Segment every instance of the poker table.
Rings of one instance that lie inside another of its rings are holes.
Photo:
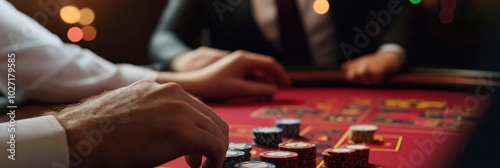
[[[306,141],[317,145],[317,168],[323,164],[321,153],[324,149],[352,143],[349,139],[349,126],[359,124],[372,124],[378,127],[374,137],[379,142],[366,144],[370,147],[369,167],[402,167],[409,168],[416,167],[435,168],[448,166],[460,152],[469,135],[488,103],[483,93],[488,86],[498,86],[496,80],[485,80],[482,75],[460,76],[436,74],[432,75],[423,75],[413,74],[390,79],[393,86],[387,87],[370,88],[356,87],[313,87],[305,86],[280,90],[270,102],[253,102],[241,101],[209,104],[229,125],[230,142],[253,144],[253,129],[259,127],[274,126],[276,119],[295,118],[301,120],[301,138],[283,138],[283,142],[300,141]],[[342,83],[343,73],[333,72],[317,71],[315,72],[291,72],[290,75],[295,83],[320,83],[329,85],[335,83]],[[183,158],[175,160],[160,166],[174,168],[188,167]],[[264,148],[253,146],[252,155],[252,160],[259,160],[259,153],[274,149]],[[428,86],[427,90],[421,87],[416,90],[413,86]],[[435,89],[443,86],[455,89]]]
[[[448,165],[460,152],[470,133],[476,125],[484,110],[488,105],[488,89],[493,86],[499,86],[500,75],[493,73],[458,72],[442,74],[423,71],[419,73],[403,74],[391,77],[388,82],[380,86],[369,87],[346,83],[344,73],[331,71],[288,72],[294,83],[292,88],[279,90],[271,101],[263,101],[243,100],[223,102],[211,102],[207,103],[230,125],[230,142],[234,142],[252,144],[252,129],[258,127],[274,126],[276,119],[295,118],[301,120],[300,134],[301,138],[288,139],[283,137],[283,142],[296,141],[305,141],[316,144],[317,152],[316,162],[319,168],[323,164],[321,152],[327,148],[353,143],[349,139],[349,126],[359,124],[372,124],[378,127],[374,137],[379,142],[367,144],[370,148],[369,167],[399,167],[410,168],[414,167],[439,168]],[[52,105],[34,103],[24,105],[18,109],[17,119],[35,116],[41,111],[52,108]],[[159,166],[167,168],[179,168],[188,167],[182,157]],[[253,160],[258,160],[261,152],[274,149],[262,148],[254,146],[251,152]],[[7,115],[1,115],[0,121],[8,121]]]

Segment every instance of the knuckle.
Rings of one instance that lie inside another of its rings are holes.
[[[140,80],[132,84],[134,86],[144,86],[142,85],[149,86],[153,86],[154,84],[158,84],[157,83],[151,80],[146,80],[142,79],[144,80]]]
[[[162,84],[161,89],[161,91],[164,91],[169,93],[171,92],[176,93],[180,92],[184,92],[183,88],[178,84],[173,82],[169,82],[169,83]]]
[[[246,55],[247,51],[243,50],[237,50],[233,52],[237,57],[245,57],[247,54]]]
[[[224,134],[228,135],[229,131],[229,126],[226,122],[222,122],[224,123],[221,125],[221,130],[222,130]]]
[[[186,102],[178,100],[174,100],[176,101],[170,101],[163,104],[169,109],[174,109],[171,111],[178,112],[182,112],[187,110],[190,109],[191,106]]]
[[[266,57],[266,58],[268,62],[273,64],[277,64],[278,62],[275,58],[271,57]]]

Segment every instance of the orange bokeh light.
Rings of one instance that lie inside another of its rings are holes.
[[[96,29],[92,26],[86,26],[82,28],[83,36],[83,40],[87,41],[91,41],[95,39],[97,34],[97,33]]]
[[[69,29],[67,33],[68,39],[73,42],[77,42],[81,41],[83,37],[83,33],[82,29],[81,29],[77,27],[73,27]]]
[[[88,25],[90,24],[94,21],[95,17],[95,15],[92,9],[88,8],[84,8],[80,10],[81,16],[79,22],[80,24],[86,26],[84,25]]]
[[[77,23],[80,20],[81,14],[77,7],[71,6],[64,6],[60,11],[60,15],[63,21],[69,24]]]
[[[319,14],[323,14],[327,13],[330,7],[330,5],[328,1],[326,0],[316,0],[313,5],[314,11]]]

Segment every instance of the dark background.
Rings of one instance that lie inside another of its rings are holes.
[[[149,64],[147,49],[150,37],[167,2],[166,0],[143,1],[135,0],[61,0],[58,1],[68,1],[64,5],[60,5],[56,0],[9,0],[17,9],[32,17],[38,12],[46,12],[37,2],[56,2],[60,8],[69,5],[75,6],[80,9],[87,7],[92,9],[95,14],[95,20],[91,25],[95,27],[97,31],[97,35],[95,40],[88,42],[83,40],[76,43],[82,47],[90,49],[101,56],[112,62],[123,62],[137,64]],[[68,39],[66,34],[69,28],[74,26],[83,27],[78,24],[68,24],[63,22],[59,14],[59,9],[56,16],[51,17],[49,14],[49,19],[45,27],[61,38],[64,42],[71,43]],[[36,21],[42,21],[42,18]]]
[[[21,11],[32,17],[38,12],[45,12],[38,2],[54,2],[58,5],[59,9],[67,5],[73,5],[80,9],[87,7],[91,8],[96,14],[95,20],[92,24],[97,30],[97,38],[90,42],[83,41],[75,43],[83,47],[90,49],[99,55],[113,62],[123,62],[137,64],[150,64],[147,49],[151,35],[168,0],[143,1],[131,0],[100,0],[96,1],[80,0],[8,0]],[[456,0],[457,5],[454,11],[454,20],[446,25],[439,20],[439,13],[443,8],[440,0],[424,0],[421,4],[426,10],[430,26],[422,26],[421,29],[428,29],[430,33],[428,45],[429,50],[418,58],[416,64],[420,66],[488,70],[494,70],[497,66],[498,54],[478,54],[483,46],[500,46],[498,43],[493,44],[484,38],[498,34],[497,30],[490,30],[491,25],[498,16],[500,2],[496,0]],[[64,23],[58,13],[54,17],[49,16],[49,20],[44,26],[57,35],[64,41],[70,43],[66,35],[67,30],[71,27],[81,25],[75,24],[71,25]],[[63,6],[57,1],[66,2]]]

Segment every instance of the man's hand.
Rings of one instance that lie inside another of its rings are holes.
[[[69,149],[74,151],[78,155],[71,154],[71,167],[153,167],[187,154],[186,160],[191,167],[199,167],[201,163],[201,156],[208,158],[203,164],[204,168],[222,167],[228,145],[228,126],[221,118],[208,107],[195,98],[188,94],[178,85],[173,83],[161,84],[151,81],[140,81],[128,86],[104,93],[54,114],[65,129],[67,133]],[[79,162],[77,156],[82,157]]]
[[[199,70],[189,72],[172,74],[168,73],[160,73],[158,82],[162,83],[172,81],[179,83],[187,91],[201,97],[208,99],[220,99],[246,97],[271,98],[276,92],[278,87],[289,87],[291,82],[284,69],[276,60],[271,57],[245,51],[236,51]],[[161,81],[165,79],[168,81]]]
[[[342,70],[346,72],[346,76],[349,81],[366,85],[373,84],[381,84],[385,76],[389,74],[393,73],[399,70],[402,66],[404,62],[403,56],[395,52],[380,52],[370,55],[366,55],[349,62],[342,64]]]
[[[182,54],[178,56],[174,59],[172,63],[172,67],[175,71],[182,72],[197,70],[211,64],[212,63],[229,54],[231,53],[228,51],[220,50],[212,48],[204,47],[200,47],[196,49]]]

